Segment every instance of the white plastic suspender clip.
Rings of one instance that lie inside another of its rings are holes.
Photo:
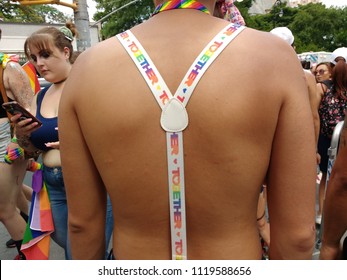
[[[184,130],[188,125],[188,115],[185,107],[176,97],[172,97],[167,103],[165,107],[163,108],[160,121],[161,127],[167,132],[179,132]]]

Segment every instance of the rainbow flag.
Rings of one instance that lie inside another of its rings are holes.
[[[22,67],[27,74],[30,80],[30,83],[34,93],[35,94],[40,90],[40,86],[34,65],[30,62],[29,61],[22,66]]]
[[[21,251],[25,254],[27,260],[48,260],[50,245],[50,234],[54,231],[54,227],[48,191],[45,183],[43,180],[41,165],[39,168],[33,175],[33,183],[32,181],[33,192],[29,218],[24,235]]]
[[[30,62],[28,60],[22,67],[24,71],[25,71],[29,78],[32,89],[35,95],[41,88],[40,87],[40,86],[34,65]],[[5,68],[8,62],[11,61],[19,63],[19,56],[17,55],[10,55],[2,53],[0,53],[0,65],[4,68]]]

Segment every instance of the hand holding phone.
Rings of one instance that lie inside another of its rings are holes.
[[[38,123],[38,127],[42,126],[42,122],[40,121],[28,111],[17,102],[15,101],[10,101],[12,102],[7,102],[2,104],[2,107],[8,112],[12,115],[21,114],[21,116],[19,119],[19,120],[23,120],[31,118],[32,120],[28,125],[33,123],[36,122]]]

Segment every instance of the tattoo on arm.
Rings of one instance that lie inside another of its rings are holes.
[[[9,76],[8,74],[9,80],[9,87],[14,96],[16,101],[26,108],[30,108],[31,103],[33,96],[33,92],[31,87],[29,78],[28,77],[22,68],[18,63],[15,63],[11,62],[9,72],[10,70]]]
[[[29,136],[22,136],[18,138],[17,139],[18,143],[21,147],[25,149],[26,148],[30,147],[31,145],[31,143],[29,139]]]
[[[20,147],[21,147],[25,150],[31,152],[39,153],[39,150],[34,147],[30,140],[30,137],[28,135],[24,135],[24,136],[17,137],[17,141]]]

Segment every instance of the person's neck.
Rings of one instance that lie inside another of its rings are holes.
[[[64,83],[67,79],[67,77],[65,77],[65,78],[57,82],[55,82],[52,84],[58,85]]]

